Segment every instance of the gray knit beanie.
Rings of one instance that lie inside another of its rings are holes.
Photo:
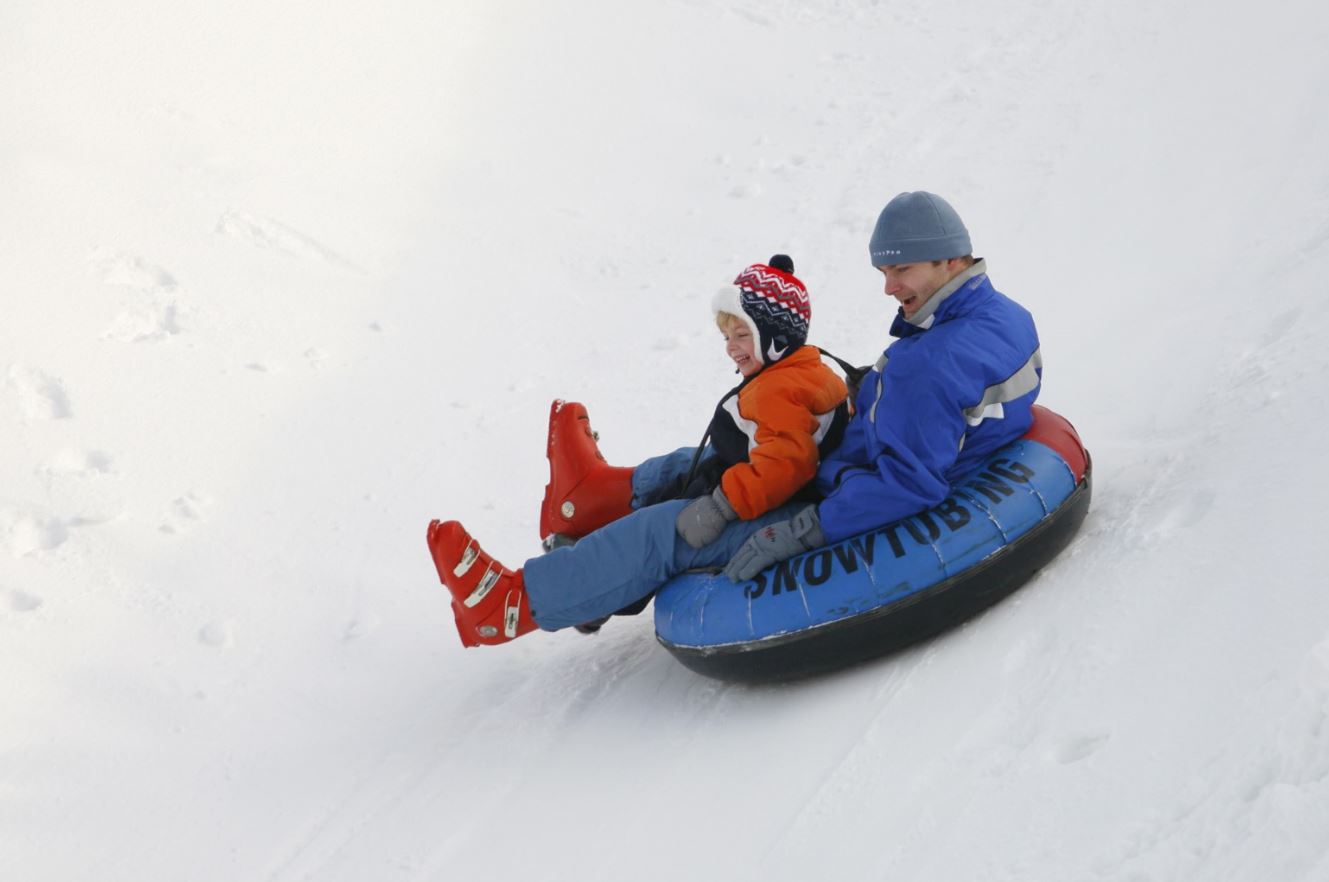
[[[870,253],[873,266],[895,265],[947,259],[972,254],[972,248],[968,232],[956,211],[942,197],[923,191],[900,193],[888,203],[880,214],[870,241]]]

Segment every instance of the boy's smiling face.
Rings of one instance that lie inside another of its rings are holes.
[[[749,327],[742,320],[732,319],[721,329],[726,345],[726,353],[733,360],[744,378],[747,378],[762,370],[763,364],[756,354],[756,342]]]

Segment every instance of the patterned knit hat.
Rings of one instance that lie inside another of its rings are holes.
[[[793,262],[787,255],[776,254],[771,258],[769,264],[753,264],[742,271],[733,282],[734,287],[723,289],[715,295],[712,304],[712,313],[725,312],[734,315],[748,324],[758,345],[755,352],[764,365],[770,365],[806,343],[811,314],[809,296],[803,283],[793,275]]]

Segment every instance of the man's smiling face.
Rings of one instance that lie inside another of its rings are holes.
[[[950,267],[951,261],[938,261],[906,264],[877,266],[885,280],[885,293],[898,302],[906,319],[912,318],[936,292],[956,274]]]

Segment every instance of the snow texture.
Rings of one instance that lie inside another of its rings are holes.
[[[1329,606],[1318,495],[1329,487],[1321,441],[1329,427],[1329,214],[1328,17],[1320,4],[922,0],[582,2],[84,3],[12,0],[0,12],[0,880],[33,882],[525,879],[1217,880],[1329,880]],[[1015,596],[973,622],[914,650],[815,681],[765,688],[725,685],[690,674],[655,644],[649,616],[614,621],[597,636],[535,634],[507,647],[462,650],[423,543],[430,517],[457,517],[509,565],[537,553],[545,416],[555,396],[586,402],[610,460],[624,464],[695,440],[733,376],[707,312],[712,292],[750,262],[789,252],[813,296],[812,340],[862,364],[876,359],[892,314],[866,246],[879,207],[911,188],[944,193],[963,215],[997,285],[1036,314],[1047,368],[1042,401],[1074,420],[1095,457],[1095,507],[1073,547]]]

